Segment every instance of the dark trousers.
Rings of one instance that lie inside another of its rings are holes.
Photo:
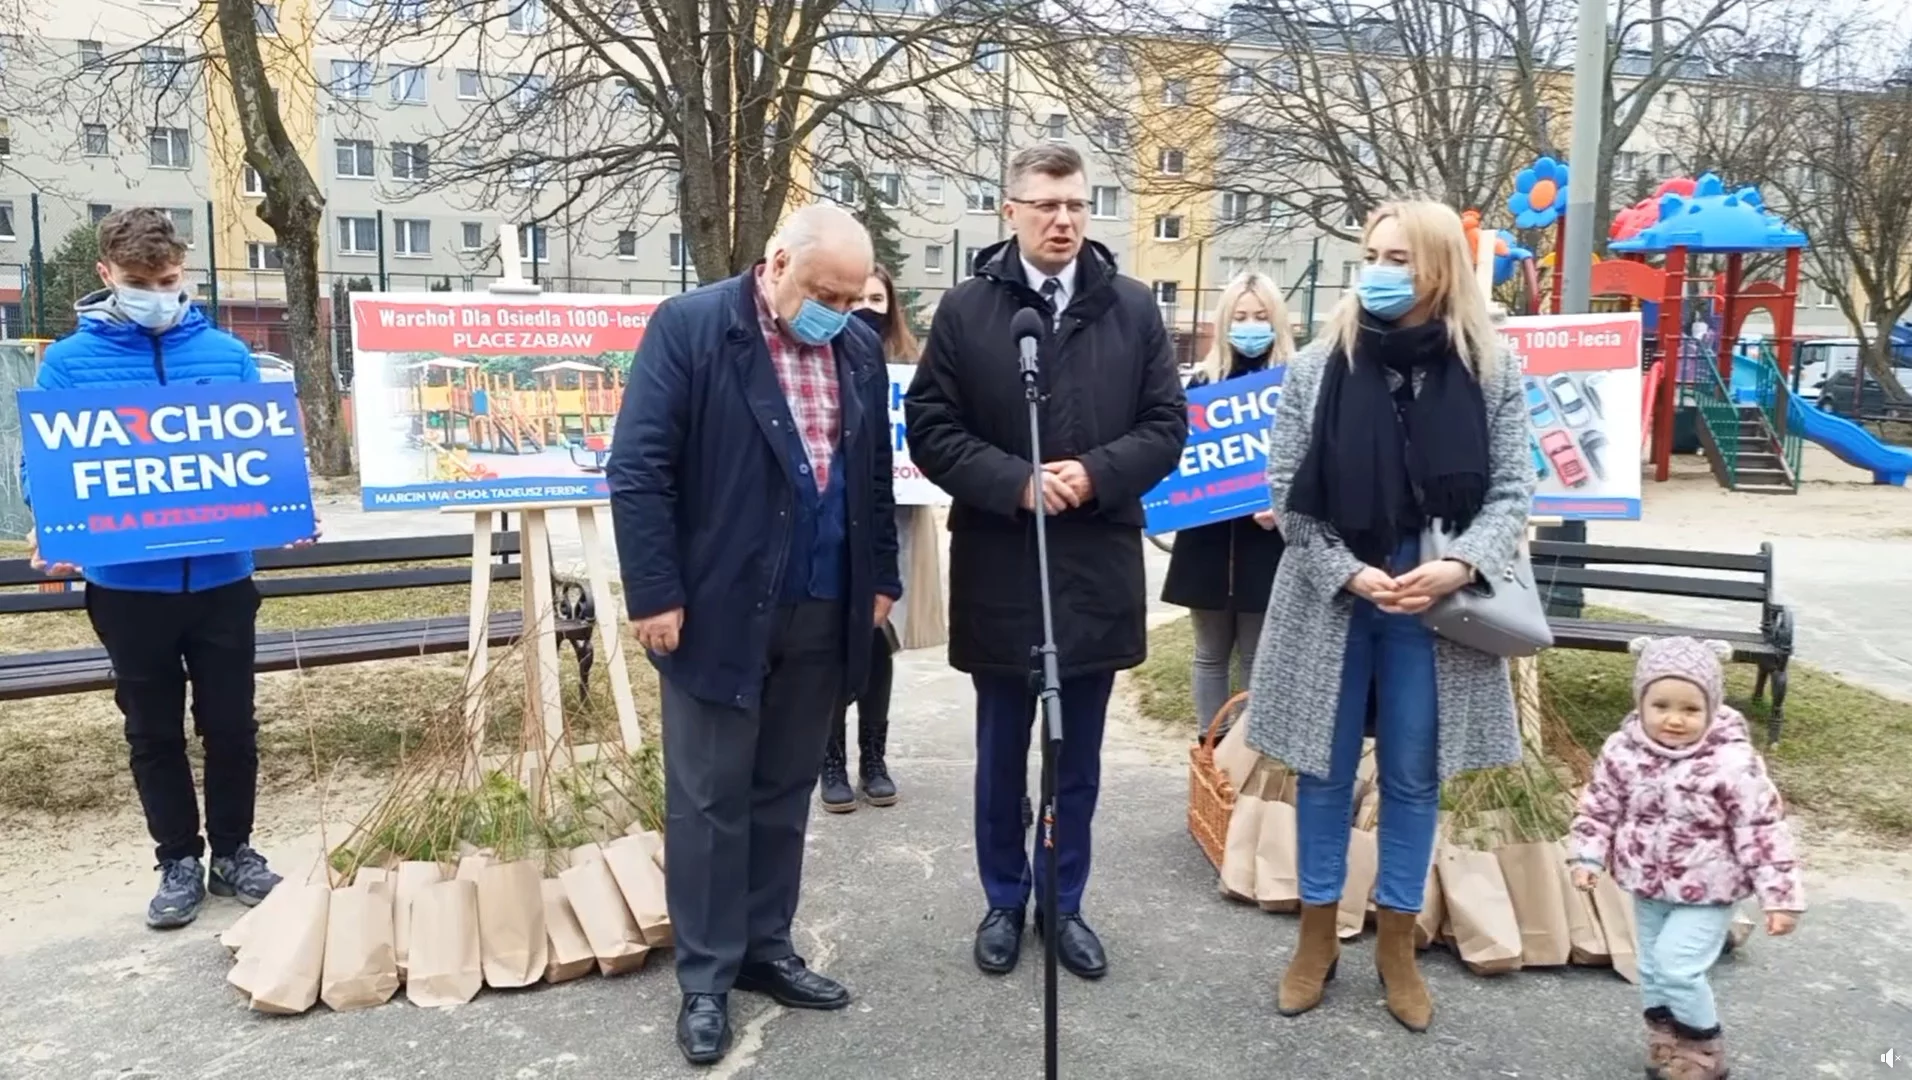
[[[1026,677],[978,675],[972,677],[977,693],[977,763],[975,783],[975,822],[979,872],[990,908],[1020,908],[1026,906],[1038,877],[1032,871],[1029,833],[1022,819],[1022,802],[1027,792],[1031,736],[1036,724],[1036,699]],[[1107,706],[1114,680],[1113,672],[1064,679],[1061,686],[1064,738],[1057,766],[1058,913],[1078,913],[1091,868],[1091,826],[1099,792],[1101,754]]]
[[[894,675],[894,660],[888,635],[881,625],[873,632],[869,674],[863,691],[854,701],[858,716],[858,744],[861,761],[879,762],[884,758]],[[847,717],[848,703],[835,711],[825,760],[842,764],[847,761]]]
[[[792,956],[791,926],[798,903],[810,803],[833,714],[841,696],[846,664],[843,607],[839,602],[806,602],[778,609],[771,640],[768,670],[757,709],[735,708],[692,698],[667,679],[662,682],[662,725],[667,799],[667,901],[675,935],[677,980],[685,993],[724,993],[730,989],[740,965]]]
[[[207,840],[215,857],[227,856],[249,841],[254,822],[258,767],[257,726],[254,712],[256,619],[261,598],[253,582],[249,579],[199,593],[154,593],[113,589],[89,583],[85,590],[86,612],[114,667],[116,701],[123,715],[133,777],[159,860],[204,856]],[[205,841],[201,838],[198,798],[188,757],[184,725],[189,681],[194,728],[204,750]]]

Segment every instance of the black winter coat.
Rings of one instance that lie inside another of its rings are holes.
[[[1162,594],[1163,602],[1196,610],[1257,613],[1266,611],[1276,570],[1286,545],[1279,530],[1263,529],[1251,515],[1176,532]],[[1247,359],[1236,354],[1226,379],[1263,371],[1267,361]],[[1206,374],[1196,374],[1187,389],[1208,385]]]
[[[1185,399],[1159,312],[1145,284],[1118,274],[1111,253],[1089,242],[1078,256],[1074,291],[1057,328],[1041,345],[1041,460],[1079,459],[1093,482],[1092,501],[1048,520],[1053,608],[1060,670],[1070,676],[1134,667],[1146,657],[1146,603],[1140,498],[1176,467],[1187,435]],[[976,277],[953,288],[937,306],[924,354],[905,404],[911,461],[953,497],[949,580],[950,664],[964,672],[1013,675],[1028,672],[1041,632],[1034,517],[1019,506],[1031,476],[1028,419],[1010,321],[1020,308],[1036,308],[1050,324],[1051,308],[1026,281],[1013,239],[980,252]]]

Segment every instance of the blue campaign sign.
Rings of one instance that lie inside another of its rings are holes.
[[[1270,433],[1285,371],[1284,366],[1189,390],[1188,395],[1189,437],[1176,470],[1142,498],[1150,536],[1249,515],[1269,508],[1270,500],[1265,475]]]
[[[28,491],[42,555],[50,562],[99,566],[278,547],[314,535],[315,521],[299,410],[291,383],[257,383],[72,390],[20,390],[18,396]]]

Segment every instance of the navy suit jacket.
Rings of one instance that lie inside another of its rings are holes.
[[[790,437],[793,419],[759,326],[753,270],[663,301],[652,316],[634,360],[616,424],[607,472],[626,607],[633,620],[681,607],[686,612],[677,650],[650,658],[661,674],[695,698],[726,706],[754,709],[759,703],[788,550],[797,482],[814,482],[796,471],[799,441]],[[893,490],[889,384],[880,339],[854,318],[833,342],[841,399],[839,460],[846,482],[845,695],[858,693],[867,679],[876,595],[901,597]]]

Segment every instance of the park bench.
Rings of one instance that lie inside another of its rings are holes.
[[[1772,708],[1767,731],[1771,744],[1780,739],[1795,623],[1790,609],[1774,600],[1774,560],[1770,543],[1762,543],[1757,554],[1744,554],[1614,546],[1537,539],[1530,545],[1535,578],[1543,594],[1555,586],[1612,592],[1758,604],[1758,624],[1751,628],[1657,622],[1625,621],[1549,615],[1557,648],[1625,653],[1635,637],[1684,635],[1726,641],[1733,649],[1732,661],[1757,665],[1754,699],[1758,700],[1771,680]]]
[[[330,542],[299,548],[258,551],[258,588],[264,598],[340,595],[441,586],[471,586],[473,541],[470,534]],[[354,625],[290,630],[261,630],[257,635],[255,669],[263,673],[466,651],[470,634],[470,616],[458,614]],[[0,701],[64,695],[112,688],[112,669],[103,648],[94,647],[0,656]],[[41,590],[48,579],[22,559],[0,561],[0,615],[82,610],[85,593],[79,589]],[[593,608],[587,589],[561,581],[557,586],[555,635],[577,652],[582,687],[593,663]],[[509,531],[492,533],[491,581],[520,580],[520,533]],[[499,647],[517,642],[523,631],[521,611],[491,612],[486,629],[487,644]],[[441,561],[446,565],[417,565]]]

